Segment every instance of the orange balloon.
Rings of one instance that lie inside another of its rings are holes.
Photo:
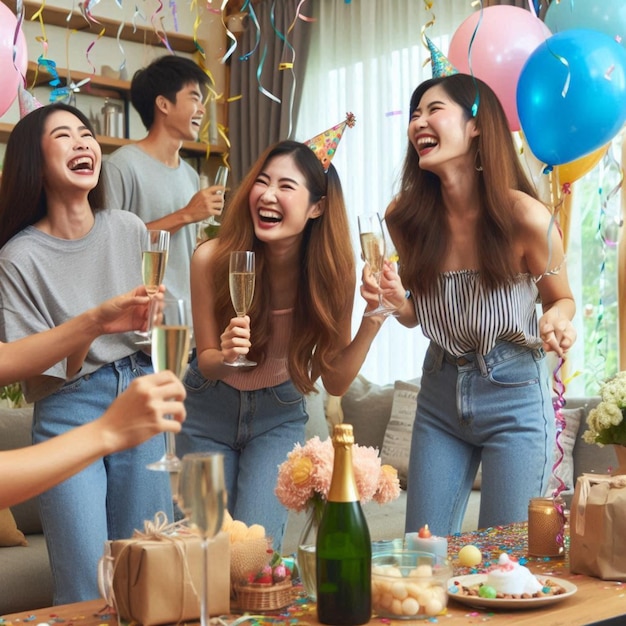
[[[609,143],[586,155],[568,163],[559,165],[554,168],[558,175],[559,184],[562,186],[565,184],[570,184],[577,180],[593,169],[601,160],[608,150]]]

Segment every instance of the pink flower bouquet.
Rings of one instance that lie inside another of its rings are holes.
[[[333,466],[334,452],[331,437],[321,441],[317,436],[308,440],[304,446],[297,444],[279,468],[277,483],[275,492],[280,502],[289,509],[299,512],[311,507],[317,502],[326,500],[330,485]],[[353,447],[353,463],[355,478],[362,503],[373,500],[382,505],[399,497],[400,487],[396,469],[389,465],[382,465],[377,449],[356,444]]]

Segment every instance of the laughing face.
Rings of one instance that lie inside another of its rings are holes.
[[[315,219],[323,213],[319,202],[312,203],[305,177],[296,165],[291,155],[279,155],[268,161],[254,183],[249,196],[249,204],[256,235],[261,241],[284,240],[293,237],[300,237],[309,219]]]
[[[195,141],[198,137],[205,112],[202,92],[198,83],[189,83],[176,93],[176,100],[172,103],[163,96],[159,96],[157,100],[159,106],[163,107],[166,114],[165,122],[172,136],[177,138],[182,141],[187,140]]]
[[[467,159],[471,163],[474,157],[471,148],[473,138],[478,135],[474,120],[468,117],[466,111],[448,95],[441,85],[435,85],[425,92],[411,117],[408,128],[408,137],[419,157],[419,165],[423,169],[438,173],[445,164],[457,162],[463,165]]]
[[[68,194],[72,189],[82,192],[88,192],[96,186],[99,177],[101,165],[101,149],[94,136],[78,117],[68,111],[58,110],[48,116],[45,123],[41,143],[44,164],[43,173],[44,185],[49,193],[56,189]]]

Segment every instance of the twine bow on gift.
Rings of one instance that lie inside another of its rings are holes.
[[[626,487],[626,475],[618,475],[614,476],[606,475],[584,474],[578,478],[580,489],[578,501],[576,507],[576,533],[583,536],[585,532],[585,510],[587,502],[592,485],[597,484],[608,484],[610,488],[622,488]]]
[[[160,510],[155,516],[154,520],[145,520],[143,532],[135,529],[132,537],[122,549],[117,557],[113,557],[111,547],[112,542],[108,541],[105,546],[105,552],[99,563],[98,570],[98,584],[101,595],[109,606],[115,607],[119,622],[121,617],[118,605],[116,601],[113,583],[117,566],[122,560],[123,554],[133,546],[148,541],[166,542],[172,544],[175,548],[183,568],[180,611],[177,623],[183,621],[184,617],[183,613],[187,602],[186,590],[189,585],[195,598],[199,603],[200,594],[193,584],[193,580],[189,569],[185,545],[182,539],[197,536],[187,527],[185,519],[169,524],[166,514]]]

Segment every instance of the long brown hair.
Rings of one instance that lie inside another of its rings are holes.
[[[300,255],[300,268],[292,332],[288,357],[288,367],[292,382],[303,393],[314,391],[314,377],[332,371],[330,363],[340,345],[339,322],[352,307],[353,293],[342,288],[347,276],[353,276],[355,271],[355,259],[350,237],[349,226],[340,180],[332,163],[326,173],[311,149],[302,143],[291,141],[282,141],[267,149],[252,167],[241,183],[225,211],[215,256],[215,269],[207,280],[213,280],[215,293],[215,316],[220,328],[226,328],[233,313],[228,287],[229,252],[233,250],[254,250],[256,260],[256,282],[254,298],[250,312],[252,335],[251,357],[258,362],[265,360],[271,331],[271,299],[269,270],[266,263],[266,245],[255,236],[249,205],[249,195],[255,180],[273,158],[283,155],[290,155],[305,178],[311,204],[321,201],[322,215],[308,221],[303,234]]]
[[[475,174],[479,177],[480,213],[477,232],[481,281],[490,289],[514,279],[517,270],[511,261],[515,222],[510,190],[518,189],[535,198],[537,194],[522,168],[517,155],[504,111],[496,95],[483,81],[462,73],[426,80],[416,88],[411,99],[411,113],[415,110],[425,92],[436,85],[441,86],[449,97],[466,111],[467,120],[471,118],[473,104],[479,104],[475,120],[479,134],[474,140],[473,150],[477,152],[477,164],[483,168]],[[409,141],[403,168],[401,190],[386,220],[401,260],[400,275],[404,284],[415,293],[428,292],[436,283],[448,245],[449,235],[442,200],[440,179],[433,173],[420,168],[418,154]]]
[[[80,111],[74,107],[63,103],[54,103],[36,109],[29,113],[16,124],[11,133],[7,143],[2,180],[0,187],[0,248],[15,235],[28,226],[36,223],[47,215],[47,201],[43,178],[44,159],[41,144],[47,118],[56,111],[66,111],[74,114],[95,137],[95,132],[88,118]],[[88,194],[89,204],[94,212],[104,207],[104,189],[101,176],[97,184]]]

